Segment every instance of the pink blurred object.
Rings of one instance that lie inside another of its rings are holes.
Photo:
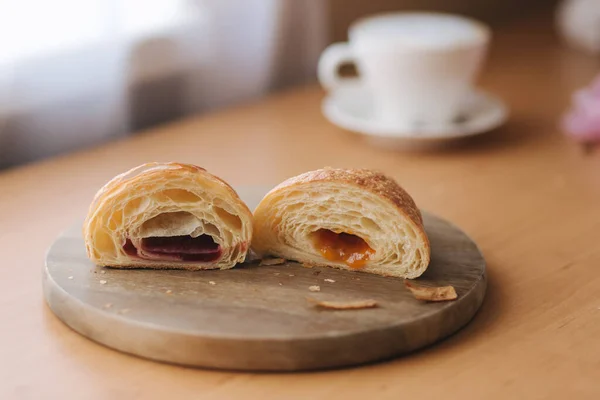
[[[582,143],[600,142],[600,76],[598,76],[589,87],[576,91],[573,96],[573,103],[571,108],[565,116],[563,120],[563,127],[568,136]]]

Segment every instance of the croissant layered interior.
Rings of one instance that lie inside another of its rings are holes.
[[[84,233],[88,255],[99,265],[126,267],[178,268],[193,269],[230,268],[245,259],[252,235],[252,217],[250,212],[231,187],[221,180],[202,169],[191,165],[170,163],[166,164],[153,163],[139,167],[115,178],[98,193],[92,204],[84,226]]]
[[[329,266],[414,279],[424,272],[429,262],[429,243],[423,227],[422,217],[412,198],[392,179],[373,171],[324,169],[310,172],[289,179],[275,188],[263,198],[253,215],[234,190],[225,182],[201,168],[189,164],[167,163],[148,163],[113,178],[95,196],[84,224],[84,237],[89,258],[98,265],[117,267],[201,269],[228,269],[244,261],[251,245],[259,257],[269,255],[297,261],[309,266]]]
[[[307,265],[332,266],[344,269],[353,269],[380,274],[413,278],[422,274],[429,263],[429,242],[423,229],[420,213],[408,195],[397,186],[392,189],[402,191],[404,202],[411,202],[409,213],[376,190],[368,190],[363,186],[347,180],[321,179],[324,173],[316,173],[317,179],[303,178],[284,183],[266,195],[255,211],[255,218],[253,247],[258,254],[267,254],[299,261]]]

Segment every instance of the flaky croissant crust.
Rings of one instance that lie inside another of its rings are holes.
[[[93,200],[83,226],[83,231],[88,257],[97,264],[102,266],[195,269],[230,268],[245,259],[252,236],[252,214],[246,205],[226,182],[195,165],[175,163],[155,163],[141,165],[115,177],[99,190]],[[124,249],[127,240],[138,243],[153,230],[157,232],[172,232],[166,236],[174,236],[174,231],[187,233],[193,231],[192,236],[209,235],[222,250],[220,258],[212,262],[185,261],[157,259],[142,259],[127,253]]]
[[[260,255],[268,254],[298,261],[308,265],[329,266],[345,269],[351,269],[344,263],[325,259],[315,248],[312,235],[320,229],[350,233],[361,237],[376,253],[360,270],[366,272],[408,278],[419,277],[426,269],[430,260],[430,245],[424,229],[421,213],[408,193],[401,188],[394,180],[380,173],[362,169],[340,169],[326,168],[305,173],[287,180],[270,191],[259,204],[254,213],[254,237],[252,247]]]

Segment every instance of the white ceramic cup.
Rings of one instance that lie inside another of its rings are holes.
[[[323,53],[319,61],[318,76],[323,87],[333,91],[352,82],[365,85],[373,98],[375,116],[383,121],[408,126],[423,123],[447,123],[458,117],[466,95],[471,90],[485,56],[490,37],[490,31],[484,24],[464,17],[449,14],[418,12],[399,12],[372,16],[359,20],[352,25],[349,31],[349,42],[332,44]],[[359,78],[342,78],[338,73],[340,64],[355,63]]]

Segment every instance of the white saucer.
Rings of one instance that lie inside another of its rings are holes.
[[[398,125],[376,120],[370,95],[362,86],[348,84],[327,96],[322,103],[322,111],[326,118],[332,123],[347,130],[377,138],[405,143],[410,142],[432,142],[473,136],[490,131],[501,125],[507,120],[509,112],[505,103],[500,99],[481,90],[475,90],[469,95],[461,113],[459,121],[448,123],[427,123]]]

